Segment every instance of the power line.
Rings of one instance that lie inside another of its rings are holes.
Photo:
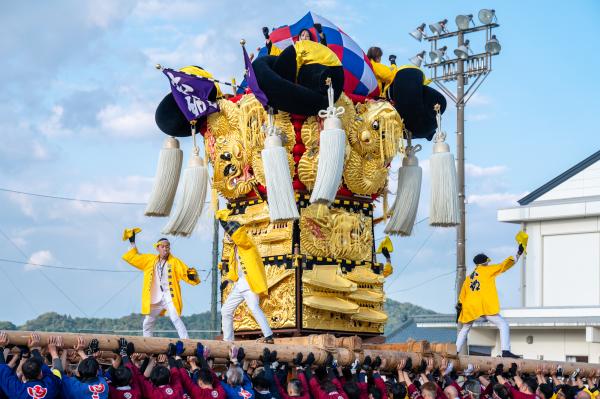
[[[5,192],[22,195],[29,196],[44,198],[49,199],[54,199],[70,201],[89,203],[102,204],[127,205],[143,206],[148,205],[144,202],[132,202],[110,201],[87,199],[76,198],[72,197],[58,196],[44,194],[28,192],[16,190],[5,188],[0,188],[0,192]],[[204,204],[210,203],[210,201],[205,201]]]
[[[454,269],[453,271],[447,272],[426,280],[420,283],[408,288],[396,290],[395,291],[387,292],[387,294],[391,294],[401,292],[406,292],[420,287],[440,278],[447,276],[456,272]]]
[[[111,201],[107,201],[87,199],[74,198],[70,197],[57,196],[35,193],[15,190],[4,188],[0,188],[0,191],[12,193],[22,195],[39,197],[43,198],[64,200],[71,201],[91,203],[106,204],[129,205],[136,205],[140,206],[142,205],[146,205],[146,203],[138,202],[127,202]]]
[[[428,219],[429,219],[429,217],[425,217],[414,223],[413,227],[414,226],[418,225],[422,222]],[[376,238],[375,242],[378,242],[384,239],[387,236],[382,236],[384,237],[380,237]]]
[[[409,260],[400,271],[394,273],[394,278],[389,282],[388,287],[392,285],[397,279],[403,271],[407,269],[407,268],[421,251],[432,236],[434,232],[434,230],[432,230],[426,239],[425,239],[417,250]]]
[[[88,317],[87,313],[80,307],[52,280],[41,270],[39,270],[39,273],[55,287],[65,298],[81,312],[84,316]],[[29,258],[21,248],[0,228],[0,232],[25,259]]]
[[[95,272],[121,273],[135,273],[138,271],[130,270],[116,270],[112,269],[92,268],[65,266],[48,265],[30,262],[14,260],[10,259],[0,258],[0,262],[14,263],[17,264],[29,265],[46,268],[66,270],[84,271]]]
[[[135,281],[138,279],[141,274],[137,274],[130,280],[119,290],[114,294],[102,305],[94,312],[92,316],[94,317],[111,302]]]

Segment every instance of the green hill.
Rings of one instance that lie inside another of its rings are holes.
[[[8,321],[0,321],[0,330],[18,330],[93,333],[111,333],[127,335],[136,335],[141,333],[141,329],[143,317],[141,314],[132,314],[118,318],[90,318],[72,317],[68,315],[62,315],[55,312],[49,312],[40,315],[36,318],[28,321],[19,327]],[[387,298],[385,309],[389,317],[385,332],[393,331],[411,315],[435,314],[435,312],[410,303],[402,303]],[[184,322],[192,338],[207,338],[212,335],[208,332],[193,332],[193,330],[211,330],[210,321],[210,311],[183,317]],[[174,330],[169,318],[162,317],[156,323],[155,330]],[[162,336],[176,336],[175,333],[163,333]],[[220,314],[218,318],[220,323]]]

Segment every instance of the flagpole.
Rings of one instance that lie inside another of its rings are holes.
[[[225,81],[219,80],[212,78],[201,76],[194,75],[181,71],[176,71],[179,73],[184,74],[188,76],[197,78],[204,79],[217,83],[226,85],[234,87],[234,89],[238,89],[235,85],[235,81],[232,83]],[[156,64],[155,67],[158,70],[162,72],[165,68],[160,64]]]

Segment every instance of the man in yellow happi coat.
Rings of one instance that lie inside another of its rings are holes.
[[[261,257],[256,246],[250,237],[245,227],[234,221],[228,221],[228,210],[220,210],[216,215],[225,231],[232,240],[234,245],[227,263],[227,271],[222,280],[221,289],[223,290],[230,282],[233,287],[221,308],[223,337],[223,341],[234,341],[233,317],[236,309],[242,302],[246,303],[252,315],[261,329],[263,336],[258,342],[273,343],[273,333],[265,316],[260,306],[260,296],[268,295],[268,288],[265,268]]]
[[[143,336],[152,336],[155,322],[159,315],[168,315],[177,331],[180,338],[188,338],[187,330],[180,317],[183,305],[181,296],[180,279],[191,285],[196,285],[201,282],[195,268],[189,268],[184,262],[170,254],[170,243],[166,238],[162,238],[155,244],[158,254],[140,254],[135,244],[135,232],[129,238],[132,247],[123,255],[123,259],[131,265],[144,272],[144,277],[142,293],[142,312],[145,316],[143,323]]]
[[[463,326],[457,337],[456,347],[459,353],[467,341],[468,334],[475,319],[484,318],[498,327],[500,334],[502,357],[508,357],[515,358],[520,357],[510,352],[510,330],[508,324],[499,313],[500,308],[495,279],[499,275],[508,270],[516,263],[523,252],[523,247],[520,243],[515,257],[510,256],[499,264],[488,264],[492,261],[484,254],[479,254],[474,257],[475,269],[464,281],[459,297],[459,303],[457,304],[458,320]]]

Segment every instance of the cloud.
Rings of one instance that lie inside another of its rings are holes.
[[[468,103],[469,106],[485,106],[489,105],[493,102],[492,101],[491,97],[485,95],[480,93],[475,93],[470,99]]]
[[[23,195],[13,193],[9,193],[8,196],[9,200],[17,205],[23,214],[31,218],[35,218],[35,210],[31,198]]]
[[[483,167],[475,164],[465,163],[465,172],[468,177],[481,177],[496,176],[504,173],[509,169],[504,165],[499,165],[487,167]]]
[[[51,265],[57,262],[52,253],[48,250],[35,251],[29,258],[28,263],[24,267],[25,270],[28,271],[36,270],[42,267],[37,265]]]
[[[492,207],[497,208],[505,206],[512,206],[517,204],[517,200],[528,194],[526,192],[518,194],[516,193],[500,193],[478,194],[468,195],[467,203],[479,206],[484,208],[488,208]]]
[[[490,118],[490,115],[486,113],[475,113],[473,114],[469,114],[466,116],[466,120],[468,121],[475,122],[482,121],[486,120]]]
[[[148,136],[148,132],[156,130],[154,119],[154,107],[150,104],[132,104],[129,108],[119,105],[112,104],[105,107],[98,112],[97,117],[99,124],[99,128],[103,130],[103,133],[116,137],[133,138]]]

